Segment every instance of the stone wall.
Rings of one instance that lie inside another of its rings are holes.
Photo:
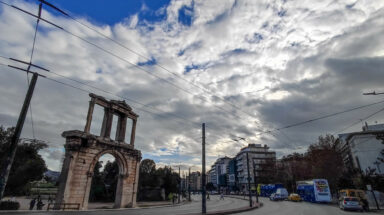
[[[102,141],[96,136],[84,133],[80,131],[69,131],[62,134],[68,139],[65,145],[66,153],[62,169],[62,172],[57,200],[58,203],[80,203],[80,209],[87,209],[94,167],[101,156],[108,153],[114,156],[119,167],[119,177],[116,190],[115,204],[114,208],[129,207],[134,207],[136,204],[136,197],[137,189],[139,164],[141,159],[141,155],[140,151],[133,149],[128,145],[121,144],[110,141]]]

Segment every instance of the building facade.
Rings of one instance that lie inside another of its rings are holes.
[[[339,141],[337,147],[341,151],[343,158],[344,164],[348,170],[358,169],[365,173],[372,171],[379,175],[384,175],[384,156],[382,152],[384,152],[384,147],[383,140],[379,138],[384,137],[384,124],[372,125],[367,124],[363,127],[361,132],[356,132],[341,134],[339,134]]]
[[[191,176],[187,176],[187,183],[189,183],[191,193],[192,192],[200,192],[202,188],[201,185],[201,173],[197,171],[198,172],[193,172],[189,175]]]
[[[254,182],[255,184],[254,176],[256,176],[256,183],[262,183],[274,175],[276,159],[276,152],[270,151],[267,145],[262,146],[261,144],[248,144],[248,146],[241,149],[241,151],[235,156],[236,162],[237,182],[239,190],[245,192],[249,192],[248,183],[248,177],[250,178],[251,190],[255,189]],[[247,160],[247,154],[248,156],[248,163]],[[249,176],[248,173],[248,167],[249,169]]]

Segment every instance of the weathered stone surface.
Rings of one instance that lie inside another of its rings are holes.
[[[118,164],[120,177],[118,179],[114,208],[129,207],[135,207],[138,178],[139,165],[141,158],[141,151],[134,149],[134,144],[135,128],[138,115],[133,112],[131,108],[123,101],[109,101],[102,97],[90,93],[91,99],[87,117],[86,125],[84,131],[74,130],[63,132],[62,136],[66,138],[66,142],[65,147],[66,151],[60,178],[60,183],[56,201],[58,203],[79,203],[81,209],[87,209],[92,178],[95,165],[101,156],[108,153],[114,156]],[[105,108],[102,132],[99,137],[89,133],[95,103]],[[110,139],[110,135],[112,118],[109,118],[115,114],[119,116],[116,135],[116,141]],[[125,134],[127,118],[134,120],[129,144],[125,143]]]

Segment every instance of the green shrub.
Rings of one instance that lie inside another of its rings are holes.
[[[1,201],[0,204],[0,210],[17,210],[21,207],[20,206],[19,202],[15,201],[11,201],[10,200],[6,201]]]

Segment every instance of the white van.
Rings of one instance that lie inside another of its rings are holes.
[[[284,200],[288,198],[288,191],[284,188],[279,188],[276,190],[276,194],[280,200]]]

